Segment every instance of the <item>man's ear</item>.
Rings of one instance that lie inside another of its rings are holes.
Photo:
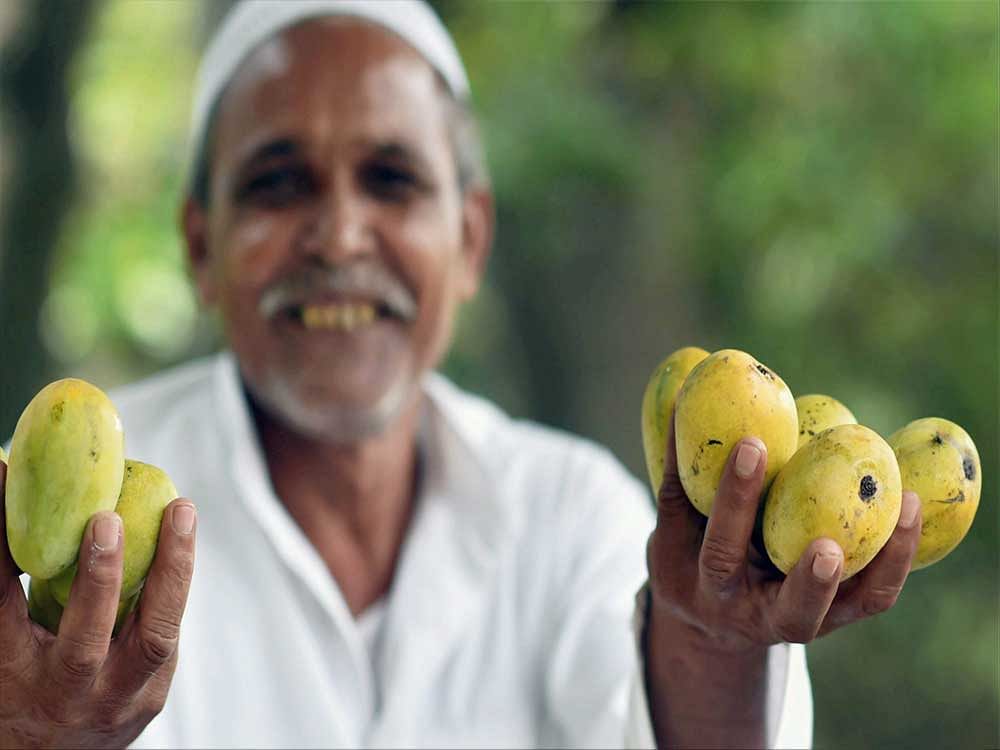
[[[188,197],[183,204],[181,220],[182,230],[186,246],[189,269],[193,280],[197,287],[203,305],[210,308],[216,302],[217,294],[207,236],[208,226],[208,216],[204,209],[195,202],[192,198]]]
[[[476,293],[484,275],[494,236],[495,215],[493,192],[487,187],[466,189],[463,196],[462,223],[462,253],[464,261],[464,269],[459,291],[463,301],[471,299]]]

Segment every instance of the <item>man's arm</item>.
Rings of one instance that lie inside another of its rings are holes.
[[[659,747],[766,747],[766,732],[767,648],[782,642],[806,643],[829,631],[892,607],[902,588],[920,536],[920,503],[915,493],[905,492],[899,523],[881,553],[860,573],[839,586],[844,555],[835,541],[816,539],[785,578],[775,574],[752,548],[751,541],[766,461],[766,446],[752,437],[736,445],[727,463],[710,519],[706,521],[686,498],[677,471],[675,442],[671,428],[663,483],[659,492],[657,525],[646,549],[651,593],[645,644],[645,678],[653,727]]]

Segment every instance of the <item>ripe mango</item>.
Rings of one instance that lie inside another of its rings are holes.
[[[696,508],[704,515],[710,515],[724,466],[736,443],[745,436],[756,436],[764,442],[768,450],[764,487],[765,492],[779,470],[796,450],[798,439],[798,422],[794,399],[788,387],[778,375],[745,352],[732,349],[716,351],[696,365],[688,375],[677,397],[675,423],[679,475],[686,494]]]
[[[54,635],[57,634],[64,607],[54,597],[51,591],[50,582],[32,577],[29,584],[28,604],[29,615],[33,621],[41,625]],[[117,634],[128,615],[134,610],[138,603],[141,591],[126,599],[121,598],[118,606],[115,623],[113,629],[113,634]]]
[[[667,439],[676,399],[686,377],[695,366],[710,354],[706,350],[692,346],[678,349],[665,358],[654,370],[647,384],[642,401],[641,420],[642,437],[647,469],[654,497],[658,494],[663,477]]]
[[[126,458],[121,491],[115,510],[122,519],[124,542],[121,599],[128,599],[140,590],[154,558],[164,509],[177,495],[177,491],[169,477],[164,471],[155,466]],[[52,596],[65,607],[76,571],[76,563],[50,581]]]
[[[891,435],[888,440],[896,455],[904,488],[916,492],[921,499],[922,521],[921,537],[911,570],[918,570],[942,559],[958,546],[971,526],[979,504],[982,480],[980,459],[976,447],[968,433],[958,425],[946,419],[932,417],[915,420]]]
[[[7,463],[8,458],[2,446],[0,446],[0,461]]]
[[[808,394],[795,398],[799,424],[799,434],[798,447],[801,447],[816,435],[831,427],[842,424],[857,424],[857,420],[853,414],[844,404],[830,396],[819,394]]]
[[[901,507],[902,486],[898,464],[891,448],[876,432],[864,426],[847,424],[833,427],[820,433],[798,450],[779,473],[765,500],[763,531],[765,547],[770,558],[782,572],[788,573],[812,541],[820,537],[830,538],[839,544],[845,555],[841,580],[849,578],[870,562],[889,539],[897,523]]]
[[[75,562],[88,519],[96,512],[114,509],[120,491],[124,469],[124,438],[121,421],[113,404],[101,390],[83,380],[68,378],[51,383],[38,392],[24,410],[15,427],[6,484],[6,517],[8,541],[12,556],[20,568],[34,577],[48,580]]]

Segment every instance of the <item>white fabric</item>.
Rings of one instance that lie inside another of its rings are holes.
[[[336,16],[354,17],[379,25],[399,36],[423,56],[442,77],[455,97],[463,101],[470,95],[468,78],[453,40],[430,6],[419,0],[255,0],[242,0],[229,11],[207,47],[198,70],[191,118],[189,160],[195,157],[201,145],[213,106],[245,58],[260,44],[285,29],[309,18]]]
[[[382,670],[381,665],[382,647],[385,616],[387,607],[384,597],[368,606],[356,619],[363,643],[367,651],[373,677],[373,695],[374,709],[376,713],[380,710],[383,692],[383,687],[379,679]]]
[[[378,655],[373,664],[358,625],[319,556],[273,492],[231,355],[223,353],[111,394],[124,420],[128,456],[162,466],[199,509],[197,563],[181,635],[180,658],[166,707],[134,744],[138,748],[287,747],[649,747],[653,744],[630,617],[642,618],[633,597],[645,580],[644,544],[654,521],[647,492],[609,453],[589,442],[509,417],[434,374],[424,382],[428,397],[421,434],[425,477],[384,610]],[[802,647],[772,648],[768,735],[778,747],[807,747],[811,741],[812,712]]]

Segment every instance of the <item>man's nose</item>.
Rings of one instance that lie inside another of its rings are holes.
[[[373,252],[375,244],[368,208],[360,197],[347,190],[336,190],[317,206],[318,214],[315,224],[315,235],[309,245],[313,253],[319,255],[330,264],[339,264],[358,256]]]

